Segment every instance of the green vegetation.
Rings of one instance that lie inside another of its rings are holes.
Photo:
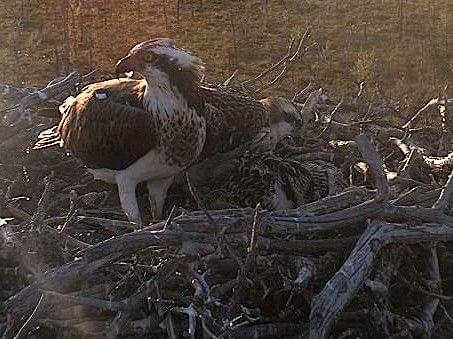
[[[308,0],[304,1],[288,0],[212,1],[195,0],[175,1],[127,1],[111,0],[105,1],[5,0],[0,3],[0,81],[42,86],[56,75],[75,69],[83,71],[93,68],[110,71],[117,60],[136,42],[158,36],[169,36],[199,54],[206,61],[209,81],[222,81],[238,68],[238,79],[244,79],[263,70],[285,53],[291,37],[307,27],[311,27],[311,42],[318,41],[318,47],[299,59],[276,91],[289,95],[313,79],[335,96],[356,94],[359,81],[367,81],[370,96],[378,86],[388,97],[420,100],[434,94],[453,79],[453,3],[448,0],[378,0],[374,1],[356,0]]]

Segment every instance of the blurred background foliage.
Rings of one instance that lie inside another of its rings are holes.
[[[42,86],[57,75],[63,75],[73,70],[84,72],[93,69],[111,72],[117,59],[125,54],[132,44],[158,36],[168,36],[197,53],[207,63],[207,78],[209,82],[223,81],[237,68],[239,80],[258,74],[285,54],[291,37],[311,26],[311,42],[318,41],[318,46],[296,62],[285,79],[272,93],[290,95],[313,79],[334,96],[350,96],[356,94],[360,81],[367,81],[368,96],[378,92],[386,97],[419,101],[431,97],[453,79],[453,0],[319,0],[261,0],[239,1],[217,0],[166,0],[160,1],[138,0],[1,0],[0,5],[0,81],[20,85]]]

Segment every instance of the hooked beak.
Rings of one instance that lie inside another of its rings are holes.
[[[143,65],[142,64],[137,56],[138,55],[130,54],[125,57],[121,59],[117,62],[115,71],[118,78],[119,76],[123,74],[134,71],[140,71]]]

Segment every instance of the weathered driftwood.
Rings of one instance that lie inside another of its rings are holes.
[[[0,295],[6,300],[0,309],[0,328],[5,338],[26,336],[38,324],[41,332],[51,328],[56,333],[114,338],[126,336],[179,337],[266,337],[285,336],[322,338],[334,332],[342,336],[368,333],[370,325],[379,336],[391,336],[402,327],[414,336],[432,334],[441,324],[433,313],[449,312],[442,303],[450,300],[448,287],[441,282],[451,281],[452,216],[450,203],[452,194],[451,154],[429,153],[417,149],[437,150],[437,145],[417,144],[415,136],[436,131],[412,128],[419,116],[406,128],[392,126],[374,117],[385,116],[393,109],[389,103],[367,104],[360,93],[354,102],[331,100],[312,83],[294,96],[301,105],[306,124],[301,143],[283,145],[282,150],[300,161],[330,160],[361,184],[369,187],[351,187],[343,192],[288,211],[266,211],[251,208],[209,211],[185,211],[175,206],[167,219],[131,233],[133,225],[117,218],[122,214],[107,188],[81,178],[82,172],[75,161],[52,149],[42,156],[28,156],[25,151],[39,130],[34,126],[25,130],[19,125],[7,127],[8,137],[0,137],[0,152],[3,162],[13,159],[13,164],[0,164],[0,211],[14,220],[4,227],[0,226],[0,261],[5,264],[0,270]],[[211,172],[219,169],[247,149],[266,147],[264,131],[257,139],[231,152],[214,157],[191,168],[189,176],[195,198],[197,185]],[[292,57],[304,51],[303,38],[276,67],[249,83],[254,90],[280,81]],[[30,110],[44,98],[42,94],[24,91],[23,106]],[[391,291],[396,286],[411,290],[418,298],[395,298]],[[419,277],[403,276],[404,270],[414,263],[424,268]],[[56,87],[60,79],[47,87],[46,97],[55,96],[66,86]],[[345,112],[355,112],[357,120],[345,122],[340,116]],[[22,285],[6,283],[11,277],[24,276]],[[416,306],[419,310],[410,318],[403,310]],[[363,169],[358,179],[351,176],[354,167]],[[22,183],[22,168],[32,184]],[[56,173],[49,181],[42,180],[51,170]],[[16,198],[17,192],[30,198],[30,202]],[[24,193],[19,191],[28,185],[37,186]],[[448,98],[435,104],[448,107]],[[442,129],[451,128],[445,117]],[[273,79],[259,83],[270,74]]]
[[[326,338],[329,334],[332,325],[335,319],[342,310],[351,300],[358,290],[364,283],[370,273],[379,250],[390,243],[413,243],[443,241],[453,241],[453,220],[447,216],[444,224],[431,224],[414,227],[403,225],[391,224],[376,220],[364,233],[349,257],[340,269],[326,285],[319,295],[313,297],[310,318],[310,338]],[[453,170],[447,182],[438,199],[434,204],[431,210],[443,214],[452,195],[453,185]],[[370,162],[375,164],[374,170],[378,187],[378,197],[382,197],[389,190],[385,178],[382,162],[372,156]],[[430,262],[430,271],[439,280],[437,257],[434,253],[435,249],[431,249],[431,255],[435,263]],[[409,212],[405,215],[408,219],[414,214],[420,217],[418,208]],[[419,326],[411,323],[409,327],[418,335]],[[432,307],[438,307],[435,301],[429,305],[431,320],[433,315]]]
[[[49,83],[47,87],[43,88],[23,97],[17,105],[8,109],[7,113],[3,117],[5,123],[14,124],[24,119],[31,121],[32,114],[29,107],[35,106],[41,103],[49,100],[75,87],[76,83],[82,83],[91,79],[94,74],[94,71],[82,76],[76,72],[71,73],[63,79],[59,81]]]
[[[434,107],[436,107],[437,108],[440,102],[440,97],[439,97],[431,99],[428,103],[427,103],[412,116],[403,126],[403,128],[407,129],[411,127],[419,120],[422,115]]]
[[[37,306],[42,294],[39,290],[44,289],[52,291],[60,291],[66,293],[74,289],[85,278],[99,268],[110,263],[120,255],[113,255],[98,261],[87,262],[85,261],[75,261],[65,266],[57,268],[46,273],[42,276],[37,278],[35,283],[28,286],[19,293],[7,301],[5,305],[9,310],[11,317],[7,327],[3,335],[6,338],[14,337],[26,319],[29,318],[33,311]]]
[[[385,246],[394,243],[402,243],[406,244],[437,241],[453,241],[453,229],[450,225],[432,224],[428,224],[411,228],[405,225],[387,223],[385,222],[375,221],[364,233],[349,257],[340,269],[326,285],[322,292],[313,298],[310,319],[310,338],[327,338],[334,321],[338,315],[351,300],[357,292],[363,285],[370,272],[373,267],[374,262],[381,249]]]
[[[128,311],[127,302],[113,303],[97,299],[65,297],[63,293],[68,293],[78,281],[92,272],[120,257],[139,252],[146,248],[178,248],[191,255],[212,255],[218,243],[218,235],[223,231],[223,240],[235,247],[244,248],[251,242],[245,234],[252,223],[254,211],[250,209],[237,210],[211,211],[209,219],[203,211],[174,218],[163,231],[150,231],[146,229],[112,238],[84,249],[78,255],[82,259],[46,273],[34,284],[23,290],[8,302],[11,318],[6,336],[14,333],[27,316],[27,324],[32,322],[34,318],[29,316],[35,310],[43,290],[47,299],[55,296],[81,304],[118,311]],[[362,134],[357,140],[361,151],[375,173],[378,188],[374,199],[350,207],[346,205],[344,209],[337,210],[345,196],[349,199],[354,192],[346,192],[307,206],[307,211],[316,212],[314,205],[331,207],[332,213],[305,215],[304,207],[291,212],[261,212],[259,220],[259,235],[253,235],[258,250],[272,253],[301,254],[319,253],[325,251],[343,250],[351,247],[357,237],[334,240],[289,240],[269,239],[265,236],[278,235],[316,236],[319,231],[345,231],[347,226],[362,227],[368,218],[376,217],[404,207],[388,205],[388,186],[381,161],[367,138]],[[378,239],[372,231],[370,238],[367,230],[350,256],[351,264],[347,261],[345,266],[364,262],[360,258],[365,255],[368,261],[363,267],[362,274],[357,276],[357,283],[348,289],[344,301],[340,301],[331,295],[323,296],[323,292],[313,300],[311,323],[311,336],[325,336],[328,332],[333,319],[363,282],[372,265],[375,254],[370,244],[364,254],[356,248],[363,250],[363,244]],[[409,242],[424,231],[430,235],[426,241],[439,239],[448,240],[450,235],[445,227],[441,228],[444,238],[440,238],[438,232],[433,228],[431,234],[424,225],[417,234],[414,230],[403,232],[404,226],[391,225],[394,233],[389,232],[390,224],[385,223],[380,226],[383,230],[382,246],[392,241]],[[451,195],[451,179],[436,201],[434,210],[445,209],[445,200]],[[109,222],[98,218],[81,217],[80,222],[93,222],[109,226]],[[30,223],[35,224],[43,221],[42,208],[38,208]],[[309,270],[297,279],[302,282],[313,274]],[[42,206],[49,197],[46,188],[40,202]],[[408,209],[405,215],[420,215],[420,211]],[[325,308],[325,299],[336,305]],[[343,268],[333,279],[339,275],[345,281]],[[347,275],[348,282],[355,281],[353,275]],[[426,218],[433,217],[428,212]],[[122,226],[127,228],[127,222]]]

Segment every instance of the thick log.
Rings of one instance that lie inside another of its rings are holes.
[[[10,338],[14,337],[26,318],[30,316],[38,303],[41,295],[40,289],[42,289],[64,293],[76,289],[83,279],[87,277],[100,268],[114,261],[119,255],[115,254],[96,261],[77,260],[68,264],[56,268],[45,273],[34,283],[28,286],[12,297],[4,303],[10,317],[5,331],[3,335],[4,338]]]
[[[0,143],[3,163],[1,167],[0,209],[14,220],[1,219],[0,241],[11,247],[0,250],[0,260],[7,263],[0,270],[0,296],[12,296],[4,304],[7,313],[0,312],[0,328],[7,326],[4,338],[24,337],[38,324],[42,332],[51,327],[59,333],[113,338],[127,336],[179,337],[185,335],[191,337],[308,337],[324,338],[330,333],[337,318],[336,331],[344,331],[340,336],[356,334],[370,326],[382,335],[393,336],[391,325],[400,324],[414,336],[434,334],[435,326],[444,327],[433,315],[447,310],[443,304],[450,300],[449,293],[452,232],[451,199],[453,188],[451,170],[452,154],[434,153],[445,143],[418,145],[418,137],[436,135],[436,127],[411,129],[426,108],[404,128],[393,127],[375,116],[393,109],[387,104],[369,105],[361,98],[352,104],[329,100],[319,87],[312,85],[304,89],[302,113],[305,123],[317,113],[320,119],[276,151],[301,161],[319,159],[332,162],[346,172],[362,157],[371,170],[376,189],[353,187],[343,192],[288,211],[261,211],[252,236],[247,236],[254,221],[254,212],[251,208],[210,211],[186,211],[176,206],[168,219],[136,231],[129,222],[111,219],[120,214],[118,202],[105,196],[102,209],[90,198],[85,202],[68,199],[71,189],[80,195],[100,195],[98,186],[91,183],[78,184],[79,178],[68,178],[74,169],[74,158],[67,159],[57,150],[49,150],[42,158],[22,152],[30,145],[39,127],[24,129],[25,124],[0,128],[7,131]],[[23,91],[21,104],[2,111],[14,123],[33,115],[37,105],[51,98],[62,99],[62,93],[73,87],[76,77],[73,73],[36,92]],[[196,187],[215,171],[227,169],[229,161],[246,150],[263,149],[268,132],[264,131],[257,138],[231,152],[215,156],[189,169],[190,180]],[[31,186],[42,187],[42,174],[55,170],[64,192],[39,196]],[[302,40],[274,69],[279,74],[262,86],[278,82],[286,71],[286,62],[303,50]],[[65,264],[33,277],[31,259],[38,252],[43,267]],[[392,266],[381,253],[389,244],[394,252],[403,253]],[[399,298],[394,296],[392,288],[405,288],[423,298]],[[406,281],[401,281],[401,273],[413,265],[415,269],[427,267],[427,272],[416,272],[420,279],[405,276]],[[329,147],[327,135],[340,139],[343,135],[348,148]],[[29,182],[22,193],[17,187],[17,179],[26,175]],[[247,84],[263,88],[257,83],[273,73],[267,71]],[[359,113],[358,119],[348,122],[339,115],[350,112]],[[21,286],[31,283],[21,290],[3,279],[3,275],[15,282],[21,277]],[[369,133],[382,152],[383,161],[372,143],[362,132]],[[400,311],[417,307],[412,318]],[[50,259],[57,251],[62,259],[57,264]],[[360,293],[364,284],[374,293]],[[353,299],[354,303],[347,313],[342,311]],[[417,253],[423,247],[427,248],[425,256]],[[367,279],[377,265],[373,280]],[[308,325],[308,305],[312,306]],[[420,147],[428,151],[411,152]],[[26,201],[14,193],[31,198]],[[394,176],[389,185],[386,177]],[[7,163],[13,156],[14,164]],[[48,123],[41,117],[39,123]],[[439,250],[439,262],[435,248]]]
[[[411,244],[423,242],[442,241],[453,241],[453,229],[451,225],[431,224],[425,224],[421,226],[411,228],[404,225],[387,223],[380,221],[376,221],[364,232],[351,254],[337,273],[329,281],[321,292],[313,298],[310,316],[310,338],[315,339],[327,338],[334,322],[345,307],[352,299],[368,277],[380,250],[390,244]]]
[[[28,111],[30,107],[35,106],[41,103],[49,100],[62,93],[67,91],[75,86],[76,83],[87,81],[92,78],[94,72],[91,72],[85,75],[81,75],[76,72],[72,72],[61,80],[53,83],[49,83],[49,85],[22,98],[18,105],[13,109],[11,110],[3,117],[6,122],[10,124],[14,124],[27,117]]]
[[[237,338],[259,338],[292,337],[297,335],[297,337],[305,337],[308,333],[308,324],[286,323],[270,323],[268,324],[262,324],[246,326],[239,327],[231,331],[232,337]]]

